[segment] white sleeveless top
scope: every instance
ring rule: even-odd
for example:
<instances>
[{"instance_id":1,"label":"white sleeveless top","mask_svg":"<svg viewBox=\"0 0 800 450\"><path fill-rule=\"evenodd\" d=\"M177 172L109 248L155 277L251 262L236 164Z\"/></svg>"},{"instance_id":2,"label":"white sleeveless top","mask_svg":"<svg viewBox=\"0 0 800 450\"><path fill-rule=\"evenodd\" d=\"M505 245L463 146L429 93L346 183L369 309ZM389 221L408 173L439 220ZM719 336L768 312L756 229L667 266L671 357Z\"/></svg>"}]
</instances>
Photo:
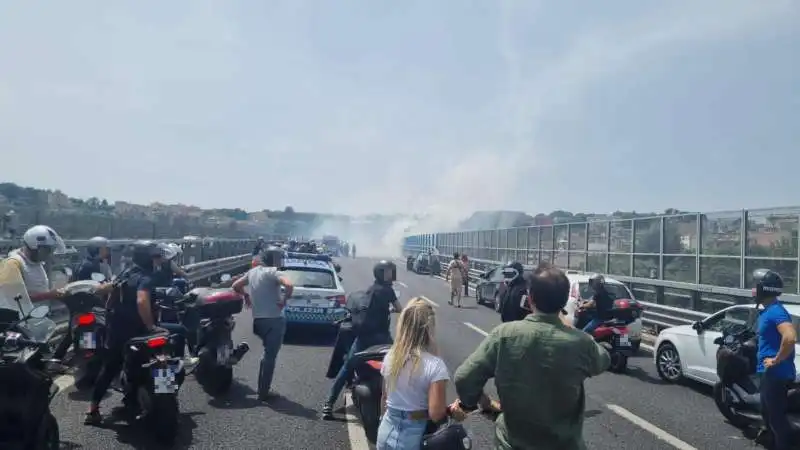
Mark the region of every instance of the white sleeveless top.
<instances>
[{"instance_id":1,"label":"white sleeveless top","mask_svg":"<svg viewBox=\"0 0 800 450\"><path fill-rule=\"evenodd\" d=\"M18 249L9 253L8 258L16 260L20 263L22 277L29 295L42 293L50 291L50 284L48 276L43 263L37 263L31 261Z\"/></svg>"}]
</instances>

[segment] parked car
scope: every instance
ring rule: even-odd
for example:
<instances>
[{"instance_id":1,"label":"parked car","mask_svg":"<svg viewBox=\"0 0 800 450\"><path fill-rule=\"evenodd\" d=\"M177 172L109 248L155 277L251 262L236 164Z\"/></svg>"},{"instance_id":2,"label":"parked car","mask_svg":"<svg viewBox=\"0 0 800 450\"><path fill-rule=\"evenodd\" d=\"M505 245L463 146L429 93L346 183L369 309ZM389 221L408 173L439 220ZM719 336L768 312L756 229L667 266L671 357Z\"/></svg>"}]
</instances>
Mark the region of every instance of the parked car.
<instances>
[{"instance_id":1,"label":"parked car","mask_svg":"<svg viewBox=\"0 0 800 450\"><path fill-rule=\"evenodd\" d=\"M415 272L419 274L441 275L441 263L436 255L421 252L416 255L409 256L407 259L407 270Z\"/></svg>"},{"instance_id":2,"label":"parked car","mask_svg":"<svg viewBox=\"0 0 800 450\"><path fill-rule=\"evenodd\" d=\"M630 334L631 345L634 353L640 348L642 336L642 315L643 307L635 298L630 289L620 281L609 277L605 277L606 290L611 294L615 301L615 306L620 301L625 301L625 307L629 308L635 319L628 327ZM580 302L591 299L594 293L592 289L589 285L589 278L594 274L588 273L581 273L574 271L567 271L567 276L570 282L570 295L565 310L571 321L574 320L576 310Z\"/></svg>"},{"instance_id":3,"label":"parked car","mask_svg":"<svg viewBox=\"0 0 800 450\"><path fill-rule=\"evenodd\" d=\"M737 327L747 327L755 330L758 313L755 304L742 304L726 308L702 320L689 325L683 325L667 328L660 332L655 343L654 361L659 376L666 381L675 383L684 378L712 386L719 381L716 369L716 354L719 346L714 343L715 339L722 336L724 331L735 332ZM800 333L800 304L783 303L791 315L796 330ZM795 364L800 366L800 344L796 344L795 357ZM800 383L800 375L796 380Z\"/></svg>"},{"instance_id":4,"label":"parked car","mask_svg":"<svg viewBox=\"0 0 800 450\"><path fill-rule=\"evenodd\" d=\"M508 281L502 270L504 266L499 266L485 272L480 275L476 287L476 300L479 305L489 304L493 305L495 311L499 312L500 300L506 289ZM524 265L524 276L533 272L533 267Z\"/></svg>"}]
</instances>

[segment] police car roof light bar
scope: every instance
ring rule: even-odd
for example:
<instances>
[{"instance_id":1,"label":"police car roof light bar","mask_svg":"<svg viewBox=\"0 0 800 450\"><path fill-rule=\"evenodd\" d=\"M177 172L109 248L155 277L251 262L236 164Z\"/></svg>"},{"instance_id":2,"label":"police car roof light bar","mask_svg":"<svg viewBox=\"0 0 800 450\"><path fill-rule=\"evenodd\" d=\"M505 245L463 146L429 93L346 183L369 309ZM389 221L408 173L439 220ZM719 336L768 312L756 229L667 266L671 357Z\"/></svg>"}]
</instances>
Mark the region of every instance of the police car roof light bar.
<instances>
[{"instance_id":1,"label":"police car roof light bar","mask_svg":"<svg viewBox=\"0 0 800 450\"><path fill-rule=\"evenodd\" d=\"M295 252L287 252L286 255L287 258L299 259L318 260L316 261L332 262L332 259L330 255L322 254L305 253Z\"/></svg>"}]
</instances>

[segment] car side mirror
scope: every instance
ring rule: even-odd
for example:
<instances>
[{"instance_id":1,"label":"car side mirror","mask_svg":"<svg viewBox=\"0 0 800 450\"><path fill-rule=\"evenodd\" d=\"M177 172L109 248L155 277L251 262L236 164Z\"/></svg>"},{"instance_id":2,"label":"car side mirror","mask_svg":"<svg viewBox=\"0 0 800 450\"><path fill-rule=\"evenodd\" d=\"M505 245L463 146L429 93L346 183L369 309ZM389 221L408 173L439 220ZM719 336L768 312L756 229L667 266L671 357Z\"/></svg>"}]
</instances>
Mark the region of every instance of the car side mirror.
<instances>
[{"instance_id":1,"label":"car side mirror","mask_svg":"<svg viewBox=\"0 0 800 450\"><path fill-rule=\"evenodd\" d=\"M338 275L338 279L341 283L343 281L343 277L339 276Z\"/></svg>"},{"instance_id":2,"label":"car side mirror","mask_svg":"<svg viewBox=\"0 0 800 450\"><path fill-rule=\"evenodd\" d=\"M722 345L724 341L723 337L718 337L712 342L716 345Z\"/></svg>"},{"instance_id":3,"label":"car side mirror","mask_svg":"<svg viewBox=\"0 0 800 450\"><path fill-rule=\"evenodd\" d=\"M697 321L692 324L692 328L698 332L699 333L703 330L703 326L702 322L698 321Z\"/></svg>"}]
</instances>

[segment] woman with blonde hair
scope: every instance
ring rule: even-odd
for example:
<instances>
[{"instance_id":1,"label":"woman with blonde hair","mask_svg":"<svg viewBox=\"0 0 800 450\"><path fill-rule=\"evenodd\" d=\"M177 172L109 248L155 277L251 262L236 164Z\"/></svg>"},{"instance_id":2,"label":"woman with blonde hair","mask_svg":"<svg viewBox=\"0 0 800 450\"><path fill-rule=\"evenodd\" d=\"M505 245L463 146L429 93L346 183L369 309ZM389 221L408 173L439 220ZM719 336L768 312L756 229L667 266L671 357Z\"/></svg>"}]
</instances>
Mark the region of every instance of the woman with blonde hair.
<instances>
[{"instance_id":1,"label":"woman with blonde hair","mask_svg":"<svg viewBox=\"0 0 800 450\"><path fill-rule=\"evenodd\" d=\"M447 416L446 386L450 378L448 370L443 360L436 355L435 334L435 316L433 307L423 297L417 297L410 300L399 316L394 344L385 357L381 371L384 381L382 405L383 412L377 436L377 450L415 450L420 449L428 420L439 422Z\"/></svg>"}]
</instances>

